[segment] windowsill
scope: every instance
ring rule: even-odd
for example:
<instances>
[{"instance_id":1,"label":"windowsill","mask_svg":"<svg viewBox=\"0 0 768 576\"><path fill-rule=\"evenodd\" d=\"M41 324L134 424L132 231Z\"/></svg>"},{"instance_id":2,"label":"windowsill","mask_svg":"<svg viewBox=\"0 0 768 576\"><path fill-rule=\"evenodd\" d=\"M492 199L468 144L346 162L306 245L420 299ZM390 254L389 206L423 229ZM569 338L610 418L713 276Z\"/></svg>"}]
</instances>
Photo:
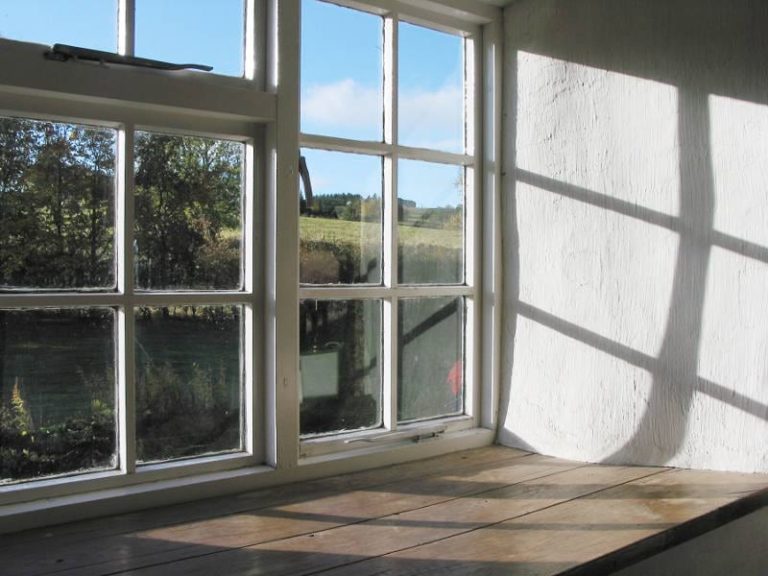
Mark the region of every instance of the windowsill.
<instances>
[{"instance_id":1,"label":"windowsill","mask_svg":"<svg viewBox=\"0 0 768 576\"><path fill-rule=\"evenodd\" d=\"M768 475L587 464L495 446L477 450L464 451L425 460L426 456L403 458L416 461L342 476L339 469L327 479L266 490L252 490L240 495L162 509L145 497L146 512L4 536L4 569L42 574L65 571L107 574L160 566L164 574L210 573L226 565L228 574L279 573L316 573L364 575L430 573L472 574L607 575L649 559L664 561L661 554L681 544L718 546L717 537L744 517L768 505ZM761 541L744 531L757 524L748 522L740 528L743 540Z\"/></svg>"},{"instance_id":2,"label":"windowsill","mask_svg":"<svg viewBox=\"0 0 768 576\"><path fill-rule=\"evenodd\" d=\"M36 527L190 501L199 499L238 493L261 488L341 474L431 457L456 451L487 446L493 442L493 431L474 427L416 443L410 440L393 443L366 445L355 450L303 459L298 467L275 468L265 465L259 465L152 480L152 475L161 472L166 476L170 473L168 465L148 467L131 476L126 486L126 476L114 472L98 473L75 478L44 480L56 489L56 495L47 497L30 483L29 495L42 494L35 499L0 506L0 534ZM243 456L239 454L210 458L210 464L236 465L239 459L241 467ZM93 481L94 477L112 484L107 488L82 491L87 481ZM67 483L83 483L76 493L66 493ZM179 474L184 471L181 462L174 462ZM116 486L119 481L125 485Z\"/></svg>"}]
</instances>

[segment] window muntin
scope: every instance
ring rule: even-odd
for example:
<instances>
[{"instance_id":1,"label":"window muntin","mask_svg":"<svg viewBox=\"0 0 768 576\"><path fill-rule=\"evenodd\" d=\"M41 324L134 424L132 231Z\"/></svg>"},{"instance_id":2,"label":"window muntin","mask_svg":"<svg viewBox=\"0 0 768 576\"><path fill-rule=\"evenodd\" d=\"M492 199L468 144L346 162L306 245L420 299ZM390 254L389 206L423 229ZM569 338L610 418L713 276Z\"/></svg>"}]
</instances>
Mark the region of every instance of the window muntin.
<instances>
[{"instance_id":1,"label":"window muntin","mask_svg":"<svg viewBox=\"0 0 768 576\"><path fill-rule=\"evenodd\" d=\"M301 48L302 67L301 86L302 99L301 112L301 132L364 140L383 141L383 79L381 74L383 47L382 17L314 0L303 0Z\"/></svg>"},{"instance_id":2,"label":"window muntin","mask_svg":"<svg viewBox=\"0 0 768 576\"><path fill-rule=\"evenodd\" d=\"M142 57L178 63L195 63L213 66L213 73L231 76L242 76L244 72L244 21L245 9L243 0L218 0L214 2L188 1L181 4L176 0L135 0L135 55Z\"/></svg>"},{"instance_id":3,"label":"window muntin","mask_svg":"<svg viewBox=\"0 0 768 576\"><path fill-rule=\"evenodd\" d=\"M302 435L314 435L332 432L378 428L382 423L381 331L381 300L302 300L300 304L300 430Z\"/></svg>"},{"instance_id":4,"label":"window muntin","mask_svg":"<svg viewBox=\"0 0 768 576\"><path fill-rule=\"evenodd\" d=\"M135 333L137 462L161 461L242 449L243 383L242 357L243 339L243 311L241 306L176 306L148 307L135 309Z\"/></svg>"},{"instance_id":5,"label":"window muntin","mask_svg":"<svg viewBox=\"0 0 768 576\"><path fill-rule=\"evenodd\" d=\"M76 45L94 49L113 52L117 51L117 0L68 0L64 1L48 0L4 0L0 6L0 38L52 45L56 43Z\"/></svg>"},{"instance_id":6,"label":"window muntin","mask_svg":"<svg viewBox=\"0 0 768 576\"><path fill-rule=\"evenodd\" d=\"M302 122L302 154L306 159L314 152L318 157L307 164L311 175L320 172L345 173L344 165L336 161L332 168L322 165L322 154L345 158L356 153L381 159L383 167L381 175L383 218L382 282L377 287L343 280L337 283L303 283L299 291L301 299L346 301L350 298L384 302L382 327L383 415L381 426L385 431L395 431L399 425L418 425L425 421L466 415L467 374L473 374L467 348L476 346L466 325L474 320L469 311L476 300L476 270L466 270L476 244L466 242L475 235L476 158L465 151L473 113L466 113L469 74L464 54L471 40L459 34L449 34L400 20L399 13L384 14L383 59L378 73L385 88L384 124L385 142L372 142L364 137L346 134L343 128L331 128L319 133ZM333 14L350 12L330 4L326 14L317 7L329 5L321 0L304 0L303 29L333 29ZM342 62L327 61L323 64L341 78L348 73ZM350 431L328 419L322 429L325 435ZM423 53L432 53L434 43L441 52L434 67ZM420 331L413 321L428 323L441 314L446 317ZM427 116L435 109L441 110L442 122L431 122ZM308 455L319 445L315 441L305 444ZM310 56L302 54L302 75ZM347 43L349 52L355 52L357 44ZM304 366L300 378L305 379L309 366ZM304 90L302 104L309 98ZM443 354L430 347L440 347ZM403 330L409 331L403 341ZM361 12L362 17L375 17Z\"/></svg>"},{"instance_id":7,"label":"window muntin","mask_svg":"<svg viewBox=\"0 0 768 576\"><path fill-rule=\"evenodd\" d=\"M135 134L135 155L134 186L136 215L134 237L135 258L134 265L136 287L148 290L239 290L242 286L242 236L243 232L242 171L245 145L237 142L192 136L180 136L140 131Z\"/></svg>"},{"instance_id":8,"label":"window muntin","mask_svg":"<svg viewBox=\"0 0 768 576\"><path fill-rule=\"evenodd\" d=\"M0 289L40 289L55 290L115 288L115 258L114 239L115 219L114 202L116 130L93 126L5 117L0 120Z\"/></svg>"},{"instance_id":9,"label":"window muntin","mask_svg":"<svg viewBox=\"0 0 768 576\"><path fill-rule=\"evenodd\" d=\"M382 159L377 156L332 152L304 148L302 153L311 171L311 194L305 188L300 204L300 281L305 284L380 284L382 277Z\"/></svg>"},{"instance_id":10,"label":"window muntin","mask_svg":"<svg viewBox=\"0 0 768 576\"><path fill-rule=\"evenodd\" d=\"M0 443L0 484L87 471L114 469L118 464L116 433L116 405L115 312L111 308L0 309Z\"/></svg>"}]
</instances>

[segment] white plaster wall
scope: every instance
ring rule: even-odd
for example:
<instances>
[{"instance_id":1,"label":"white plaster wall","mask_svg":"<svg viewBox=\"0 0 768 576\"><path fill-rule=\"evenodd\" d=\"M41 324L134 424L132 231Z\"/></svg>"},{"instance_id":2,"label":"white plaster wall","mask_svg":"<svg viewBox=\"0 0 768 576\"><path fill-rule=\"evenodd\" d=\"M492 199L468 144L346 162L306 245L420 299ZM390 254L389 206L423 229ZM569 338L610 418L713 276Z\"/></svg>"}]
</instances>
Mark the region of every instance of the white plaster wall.
<instances>
[{"instance_id":1,"label":"white plaster wall","mask_svg":"<svg viewBox=\"0 0 768 576\"><path fill-rule=\"evenodd\" d=\"M519 0L505 10L504 358L501 442L547 454L583 460L768 472L768 65L768 4L758 0L668 0Z\"/></svg>"}]
</instances>

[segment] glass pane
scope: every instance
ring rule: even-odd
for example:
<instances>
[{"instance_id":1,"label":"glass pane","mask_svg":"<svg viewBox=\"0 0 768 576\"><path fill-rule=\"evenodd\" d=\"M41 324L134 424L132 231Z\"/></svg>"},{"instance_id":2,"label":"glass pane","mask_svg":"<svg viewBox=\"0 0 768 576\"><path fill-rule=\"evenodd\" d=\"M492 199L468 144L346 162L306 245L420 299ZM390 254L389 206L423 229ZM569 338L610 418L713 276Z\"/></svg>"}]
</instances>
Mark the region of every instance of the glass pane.
<instances>
[{"instance_id":1,"label":"glass pane","mask_svg":"<svg viewBox=\"0 0 768 576\"><path fill-rule=\"evenodd\" d=\"M381 332L381 302L377 300L341 301L304 300L300 305L300 370L301 392L300 431L302 435L335 432L377 427L381 425Z\"/></svg>"},{"instance_id":2,"label":"glass pane","mask_svg":"<svg viewBox=\"0 0 768 576\"><path fill-rule=\"evenodd\" d=\"M378 157L304 149L302 153L306 161L311 181L311 186L303 185L303 194L300 204L300 277L302 283L315 284L360 283L379 284L381 280L382 224L382 160Z\"/></svg>"},{"instance_id":3,"label":"glass pane","mask_svg":"<svg viewBox=\"0 0 768 576\"><path fill-rule=\"evenodd\" d=\"M242 166L244 145L236 142L188 136L175 136L143 132L137 132L135 148L135 206L136 218L134 246L136 284L141 289L165 290L172 289L221 290L242 288L242 232Z\"/></svg>"},{"instance_id":4,"label":"glass pane","mask_svg":"<svg viewBox=\"0 0 768 576\"><path fill-rule=\"evenodd\" d=\"M301 132L364 140L381 141L383 137L383 21L381 17L315 0L302 0L301 69Z\"/></svg>"},{"instance_id":5,"label":"glass pane","mask_svg":"<svg viewBox=\"0 0 768 576\"><path fill-rule=\"evenodd\" d=\"M399 29L399 144L456 152L464 152L464 40L460 37L401 22Z\"/></svg>"},{"instance_id":6,"label":"glass pane","mask_svg":"<svg viewBox=\"0 0 768 576\"><path fill-rule=\"evenodd\" d=\"M0 311L0 438L0 483L89 470L115 468L117 464L115 425L115 355L114 312L109 309L36 309L32 310Z\"/></svg>"},{"instance_id":7,"label":"glass pane","mask_svg":"<svg viewBox=\"0 0 768 576\"><path fill-rule=\"evenodd\" d=\"M137 460L145 462L195 456L208 453L239 450L242 446L241 433L242 379L241 356L241 328L242 306L177 306L159 308L141 307L136 310L135 362L136 374Z\"/></svg>"},{"instance_id":8,"label":"glass pane","mask_svg":"<svg viewBox=\"0 0 768 576\"><path fill-rule=\"evenodd\" d=\"M193 63L213 66L213 73L233 76L242 76L244 68L244 9L243 0L187 0L183 2L176 0L136 0L135 27L135 52L137 56L179 63Z\"/></svg>"},{"instance_id":9,"label":"glass pane","mask_svg":"<svg viewBox=\"0 0 768 576\"><path fill-rule=\"evenodd\" d=\"M455 284L464 282L464 168L456 166L404 160L399 162L398 185L398 239L399 247L398 266L400 283L415 284L437 283L442 284Z\"/></svg>"},{"instance_id":10,"label":"glass pane","mask_svg":"<svg viewBox=\"0 0 768 576\"><path fill-rule=\"evenodd\" d=\"M0 289L24 288L61 289L90 288L109 288L115 285L114 254L114 199L115 131L89 126L0 117Z\"/></svg>"},{"instance_id":11,"label":"glass pane","mask_svg":"<svg viewBox=\"0 0 768 576\"><path fill-rule=\"evenodd\" d=\"M3 0L0 4L0 37L50 45L57 43L74 45L112 52L117 52L117 0Z\"/></svg>"},{"instance_id":12,"label":"glass pane","mask_svg":"<svg viewBox=\"0 0 768 576\"><path fill-rule=\"evenodd\" d=\"M398 344L398 421L403 422L463 413L464 385L463 351L464 347L464 307L463 298L444 297L440 298L400 300L398 308L399 339Z\"/></svg>"}]
</instances>

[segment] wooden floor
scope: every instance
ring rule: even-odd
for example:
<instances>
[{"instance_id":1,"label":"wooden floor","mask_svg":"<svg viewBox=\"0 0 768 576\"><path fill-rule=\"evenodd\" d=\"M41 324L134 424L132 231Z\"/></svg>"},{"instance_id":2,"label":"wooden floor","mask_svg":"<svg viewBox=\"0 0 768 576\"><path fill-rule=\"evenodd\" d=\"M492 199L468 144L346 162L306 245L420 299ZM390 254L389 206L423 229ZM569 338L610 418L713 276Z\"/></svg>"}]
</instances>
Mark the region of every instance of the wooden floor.
<instances>
[{"instance_id":1,"label":"wooden floor","mask_svg":"<svg viewBox=\"0 0 768 576\"><path fill-rule=\"evenodd\" d=\"M42 574L71 575L121 574L160 575L282 575L311 574L363 576L419 574L492 575L606 574L751 511L768 502L768 475L717 473L656 468L586 465L494 446L428 460L251 493L4 536L0 537L0 574L28 576Z\"/></svg>"}]
</instances>

